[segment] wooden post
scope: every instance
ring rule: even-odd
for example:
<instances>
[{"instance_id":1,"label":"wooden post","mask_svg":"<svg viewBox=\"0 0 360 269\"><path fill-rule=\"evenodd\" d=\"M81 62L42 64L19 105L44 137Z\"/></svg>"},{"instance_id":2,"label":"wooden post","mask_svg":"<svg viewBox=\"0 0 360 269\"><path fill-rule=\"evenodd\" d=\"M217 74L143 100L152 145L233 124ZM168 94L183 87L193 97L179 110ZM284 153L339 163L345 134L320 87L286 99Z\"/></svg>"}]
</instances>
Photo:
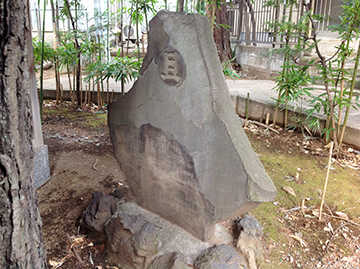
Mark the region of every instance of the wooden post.
<instances>
[{"instance_id":1,"label":"wooden post","mask_svg":"<svg viewBox=\"0 0 360 269\"><path fill-rule=\"evenodd\" d=\"M247 127L248 118L249 116L249 112L250 100L249 95L250 95L248 91L247 93L246 108L245 115L246 119L245 120L245 127Z\"/></svg>"},{"instance_id":2,"label":"wooden post","mask_svg":"<svg viewBox=\"0 0 360 269\"><path fill-rule=\"evenodd\" d=\"M329 175L331 163L332 154L333 150L333 146L334 142L331 142L330 149L328 164L326 177L323 191L322 196L320 208L319 215L319 221L321 220L322 210L324 202L326 190L328 182Z\"/></svg>"}]
</instances>

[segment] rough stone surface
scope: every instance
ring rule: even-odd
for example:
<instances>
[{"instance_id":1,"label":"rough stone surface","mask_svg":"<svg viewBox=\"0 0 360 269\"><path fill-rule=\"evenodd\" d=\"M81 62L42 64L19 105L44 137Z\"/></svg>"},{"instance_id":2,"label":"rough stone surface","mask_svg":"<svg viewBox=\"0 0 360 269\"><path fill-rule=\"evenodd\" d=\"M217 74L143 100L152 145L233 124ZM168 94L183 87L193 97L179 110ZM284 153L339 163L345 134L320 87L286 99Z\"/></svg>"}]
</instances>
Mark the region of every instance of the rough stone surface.
<instances>
[{"instance_id":1,"label":"rough stone surface","mask_svg":"<svg viewBox=\"0 0 360 269\"><path fill-rule=\"evenodd\" d=\"M148 269L158 269L162 268L171 269L187 269L192 268L192 266L188 266L184 260L185 260L182 254L178 253L166 253L166 254L156 257L150 264L147 268Z\"/></svg>"},{"instance_id":2,"label":"rough stone surface","mask_svg":"<svg viewBox=\"0 0 360 269\"><path fill-rule=\"evenodd\" d=\"M215 243L204 242L184 230L177 225L168 221L156 214L139 206L139 205L134 202L122 202L118 204L118 210L117 215L121 215L125 214L130 215L141 215L146 221L154 224L157 243L157 250L156 255L160 255L168 253L182 253L186 259L186 264L193 264L199 255L201 255L204 251ZM227 237L221 233L225 233L229 232L225 229L217 233L219 241L223 242L223 237ZM233 241L232 237L229 242ZM216 224L217 228L220 224Z\"/></svg>"},{"instance_id":3,"label":"rough stone surface","mask_svg":"<svg viewBox=\"0 0 360 269\"><path fill-rule=\"evenodd\" d=\"M48 149L46 145L42 145L42 146L35 148L35 153L33 161L35 163L33 164L34 184L35 188L38 188L48 181L50 177L50 170L48 154Z\"/></svg>"},{"instance_id":4,"label":"rough stone surface","mask_svg":"<svg viewBox=\"0 0 360 269\"><path fill-rule=\"evenodd\" d=\"M121 266L121 268L142 269L146 268L146 264L148 263L148 259L151 259L156 253L157 249L156 236L154 232L155 228L154 224L146 221L142 215L119 214L119 216L111 219L105 227L107 259L111 263Z\"/></svg>"},{"instance_id":5,"label":"rough stone surface","mask_svg":"<svg viewBox=\"0 0 360 269\"><path fill-rule=\"evenodd\" d=\"M238 228L241 232L245 233L250 234L255 237L261 237L263 234L263 227L253 215L247 215L238 222Z\"/></svg>"},{"instance_id":6,"label":"rough stone surface","mask_svg":"<svg viewBox=\"0 0 360 269\"><path fill-rule=\"evenodd\" d=\"M198 269L246 269L246 263L242 257L230 246L225 244L221 244L223 245L213 247L206 250L202 256L195 262L195 268Z\"/></svg>"},{"instance_id":7,"label":"rough stone surface","mask_svg":"<svg viewBox=\"0 0 360 269\"><path fill-rule=\"evenodd\" d=\"M138 204L175 223L202 240L207 240L211 234L213 224L220 221L246 212L263 202L272 200L275 196L276 190L271 180L266 174L263 167L253 151L232 106L226 84L221 69L208 20L197 14L174 13L167 11L161 11L150 22L148 53L144 59L140 78L125 96L109 106L109 126L116 157L120 164Z\"/></svg>"},{"instance_id":8,"label":"rough stone surface","mask_svg":"<svg viewBox=\"0 0 360 269\"><path fill-rule=\"evenodd\" d=\"M123 200L127 202L134 200L133 194L132 193L128 186L129 185L124 186L124 187L113 190L113 192L109 194L120 200Z\"/></svg>"},{"instance_id":9,"label":"rough stone surface","mask_svg":"<svg viewBox=\"0 0 360 269\"><path fill-rule=\"evenodd\" d=\"M117 206L116 199L112 196L104 194L98 191L93 194L91 203L84 212L81 224L83 226L96 234L95 236L99 236L99 234L103 234L106 223L112 216L116 212Z\"/></svg>"},{"instance_id":10,"label":"rough stone surface","mask_svg":"<svg viewBox=\"0 0 360 269\"><path fill-rule=\"evenodd\" d=\"M238 226L240 233L237 244L237 248L243 253L247 260L249 265L249 269L257 269L257 261L261 261L263 258L262 249L262 245L260 239L263 233L262 226L253 215L248 215L239 221Z\"/></svg>"}]
</instances>

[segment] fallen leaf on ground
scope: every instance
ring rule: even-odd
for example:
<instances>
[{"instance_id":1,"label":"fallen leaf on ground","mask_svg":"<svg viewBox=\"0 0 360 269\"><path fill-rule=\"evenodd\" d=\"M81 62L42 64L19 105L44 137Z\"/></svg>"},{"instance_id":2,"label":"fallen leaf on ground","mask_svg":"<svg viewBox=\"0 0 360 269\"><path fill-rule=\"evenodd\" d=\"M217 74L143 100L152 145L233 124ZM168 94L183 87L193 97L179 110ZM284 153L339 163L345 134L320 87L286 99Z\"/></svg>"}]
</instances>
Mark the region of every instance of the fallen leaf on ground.
<instances>
[{"instance_id":1,"label":"fallen leaf on ground","mask_svg":"<svg viewBox=\"0 0 360 269\"><path fill-rule=\"evenodd\" d=\"M341 218L345 220L348 220L349 219L347 215L345 213L341 212L335 212L335 216L336 215Z\"/></svg>"},{"instance_id":2,"label":"fallen leaf on ground","mask_svg":"<svg viewBox=\"0 0 360 269\"><path fill-rule=\"evenodd\" d=\"M349 257L344 257L340 260L344 261L348 263L354 260L355 257L353 256Z\"/></svg>"},{"instance_id":3,"label":"fallen leaf on ground","mask_svg":"<svg viewBox=\"0 0 360 269\"><path fill-rule=\"evenodd\" d=\"M302 246L306 247L307 245L303 239L299 237L292 235L290 235L290 237L296 239L301 245Z\"/></svg>"},{"instance_id":4,"label":"fallen leaf on ground","mask_svg":"<svg viewBox=\"0 0 360 269\"><path fill-rule=\"evenodd\" d=\"M296 196L295 192L294 191L291 187L287 186L282 187L282 189L287 193L291 195Z\"/></svg>"},{"instance_id":5,"label":"fallen leaf on ground","mask_svg":"<svg viewBox=\"0 0 360 269\"><path fill-rule=\"evenodd\" d=\"M53 269L58 268L64 263L67 258L67 256L66 256L59 262L58 262L51 260L49 261L50 267L51 265Z\"/></svg>"}]
</instances>

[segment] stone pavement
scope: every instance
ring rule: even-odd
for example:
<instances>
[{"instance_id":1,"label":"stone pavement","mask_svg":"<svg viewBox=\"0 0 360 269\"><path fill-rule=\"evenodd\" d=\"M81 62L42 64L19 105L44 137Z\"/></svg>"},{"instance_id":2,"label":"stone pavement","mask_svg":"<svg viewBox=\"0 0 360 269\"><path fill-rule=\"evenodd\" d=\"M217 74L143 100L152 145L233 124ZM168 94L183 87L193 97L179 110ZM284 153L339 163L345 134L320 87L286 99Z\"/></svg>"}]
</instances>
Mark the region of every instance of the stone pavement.
<instances>
[{"instance_id":1,"label":"stone pavement","mask_svg":"<svg viewBox=\"0 0 360 269\"><path fill-rule=\"evenodd\" d=\"M249 93L250 104L249 111L249 118L265 122L266 114L270 112L270 124L274 113L274 107L276 103L272 98L277 99L277 93L271 89L276 85L274 81L270 80L256 80L244 79L242 80L226 80L230 95L237 112L241 117L245 117L247 93ZM360 149L360 111L351 108L345 135L344 142L348 144L353 145L356 149ZM55 98L55 79L53 78L44 81L44 99L51 99ZM120 83L110 79L109 84L110 94L114 89L114 100L120 97ZM69 95L69 86L67 76L62 76L61 80L64 90L64 98L67 99ZM290 103L290 111L294 109L292 107L310 108L301 102L299 103ZM314 91L315 94L324 92L319 85L313 85L317 90ZM125 84L125 90L126 92L132 87L133 82ZM283 121L283 116L281 111L277 122L281 124ZM320 115L316 116L324 121L324 118ZM88 83L83 83L83 89L87 84ZM104 89L106 89L106 83L104 83Z\"/></svg>"},{"instance_id":2,"label":"stone pavement","mask_svg":"<svg viewBox=\"0 0 360 269\"><path fill-rule=\"evenodd\" d=\"M265 122L266 114L270 112L270 123L272 122L274 113L274 107L276 104L277 94L278 93L271 89L276 86L276 82L269 80L227 80L227 84L229 89L230 95L238 114L243 117L245 116L247 93L249 93L250 104L249 107L249 118ZM351 107L348 119L347 126L344 137L344 143L352 145L357 149L360 149L360 111ZM298 112L289 116L289 122L292 118L301 116L303 120L307 117L305 113L298 113L299 109L303 111L311 108L306 101L298 101L297 103L291 102L289 104L289 110L292 111L296 110ZM314 95L319 95L325 92L325 89L320 85L312 85ZM283 110L278 117L277 123L282 124L284 120ZM323 125L325 121L325 117L318 114L313 114L322 121ZM344 119L344 112L342 115L342 119ZM359 94L357 89L355 94Z\"/></svg>"}]
</instances>

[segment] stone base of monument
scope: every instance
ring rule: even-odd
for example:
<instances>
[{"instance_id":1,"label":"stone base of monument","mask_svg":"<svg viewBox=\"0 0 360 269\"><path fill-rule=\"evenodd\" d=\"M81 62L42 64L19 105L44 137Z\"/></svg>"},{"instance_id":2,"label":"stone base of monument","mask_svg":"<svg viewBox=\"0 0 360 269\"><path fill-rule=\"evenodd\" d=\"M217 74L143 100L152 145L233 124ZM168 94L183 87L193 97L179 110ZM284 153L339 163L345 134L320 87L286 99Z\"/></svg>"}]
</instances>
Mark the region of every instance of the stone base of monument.
<instances>
[{"instance_id":1,"label":"stone base of monument","mask_svg":"<svg viewBox=\"0 0 360 269\"><path fill-rule=\"evenodd\" d=\"M39 188L41 186L46 182L47 182L50 177L49 159L48 154L48 148L46 144L35 149L34 162L33 170L34 180L34 184L35 188Z\"/></svg>"},{"instance_id":2,"label":"stone base of monument","mask_svg":"<svg viewBox=\"0 0 360 269\"><path fill-rule=\"evenodd\" d=\"M126 198L129 188L122 188L121 193L116 191L111 195L95 192L91 203L84 213L81 225L91 231L89 238L99 243L99 238L106 241L106 258L108 262L121 268L158 269L167 268L178 269L195 268L242 269L247 268L252 269L257 268L255 261L261 256L262 248L259 240L262 233L262 227L253 216L248 216L239 221L240 236L236 248L234 244L234 236L232 231L220 223L214 224L214 236L207 242L203 242L175 224L168 221L158 215L140 207L136 203Z\"/></svg>"},{"instance_id":3,"label":"stone base of monument","mask_svg":"<svg viewBox=\"0 0 360 269\"><path fill-rule=\"evenodd\" d=\"M208 19L198 14L180 13L162 10L150 21L149 46L140 71L141 75L126 95L108 106L108 124L115 155L134 195L137 204L176 224L201 240L208 241L212 236L214 224L245 213L265 202L273 200L276 195L276 188L253 150L247 137L232 106Z\"/></svg>"}]
</instances>

